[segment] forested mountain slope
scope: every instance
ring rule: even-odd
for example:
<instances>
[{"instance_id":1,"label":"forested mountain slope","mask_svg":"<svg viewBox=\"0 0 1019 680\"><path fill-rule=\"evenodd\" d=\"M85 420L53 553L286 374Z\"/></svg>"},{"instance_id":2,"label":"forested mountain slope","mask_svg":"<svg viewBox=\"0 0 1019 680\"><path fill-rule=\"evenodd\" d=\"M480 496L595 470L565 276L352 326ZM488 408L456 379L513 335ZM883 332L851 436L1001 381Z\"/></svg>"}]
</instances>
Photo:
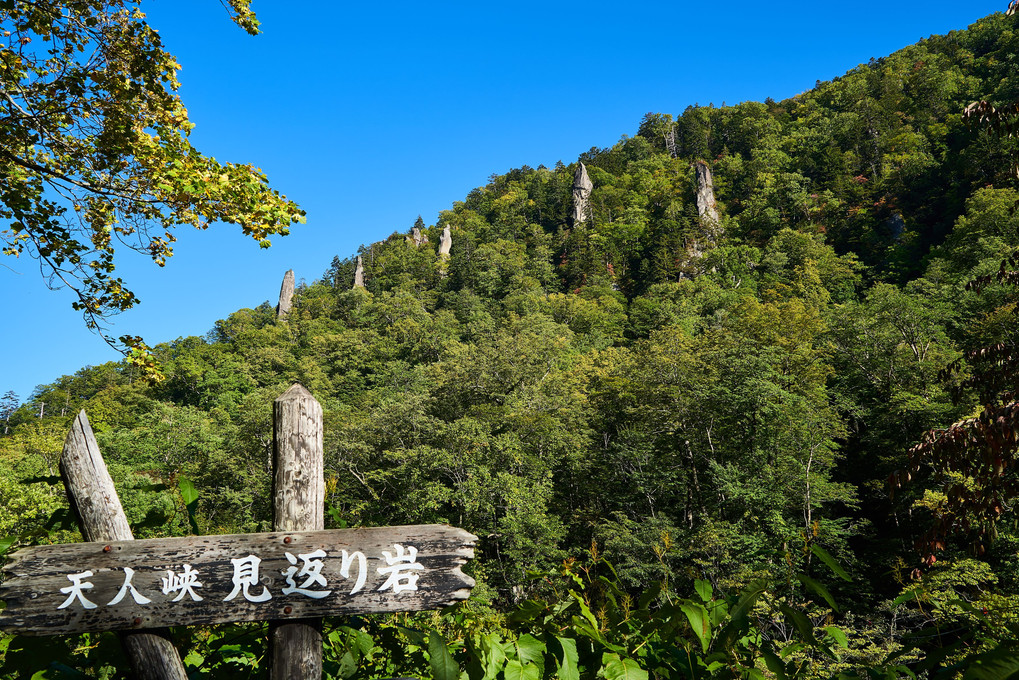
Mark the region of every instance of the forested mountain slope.
<instances>
[{"instance_id":1,"label":"forested mountain slope","mask_svg":"<svg viewBox=\"0 0 1019 680\"><path fill-rule=\"evenodd\" d=\"M613 563L624 586L636 593L663 581L684 594L700 578L719 592L736 592L756 580L830 575L809 548L820 545L853 576L831 592L847 606L833 620L859 636L852 652L864 661L894 648L901 635L933 621L947 631L982 626L992 632L1013 621L1019 601L1018 539L1011 514L979 557L970 552L971 537L959 532L924 570L915 544L942 508L952 480L929 468L892 497L888 479L924 432L967 416L978 406L972 394L949 397L955 378L941 372L967 349L1016 340L1015 290L993 285L978 295L964 284L992 272L1019 243L1014 141L965 124L961 111L974 100L1008 101L1019 97L1019 36L1014 18L995 15L946 36L932 37L785 101L687 108L681 115L647 114L633 137L552 168L520 168L497 176L439 215L417 244L402 231L333 263L321 279L300 287L285 320L268 305L237 311L203 337L180 338L155 349L168 376L159 386L145 386L124 363L90 367L41 387L11 415L0 444L0 535L30 534L63 502L59 488L22 481L53 473L70 417L85 408L134 522L165 513L140 534L187 533L175 480L189 478L200 492L198 523L204 534L264 530L270 521L271 401L297 380L324 405L327 491L332 526L448 522L480 536L476 598L502 611L543 587L528 576L596 552ZM710 168L719 221L698 214L696 164ZM575 214L574 184L582 161L593 186L581 221ZM891 604L901 593L919 588L927 601ZM452 240L448 259L437 252L445 229ZM364 287L353 286L357 256L363 265ZM968 601L984 612L978 617L952 601ZM797 585L799 602L819 598Z\"/></svg>"}]
</instances>

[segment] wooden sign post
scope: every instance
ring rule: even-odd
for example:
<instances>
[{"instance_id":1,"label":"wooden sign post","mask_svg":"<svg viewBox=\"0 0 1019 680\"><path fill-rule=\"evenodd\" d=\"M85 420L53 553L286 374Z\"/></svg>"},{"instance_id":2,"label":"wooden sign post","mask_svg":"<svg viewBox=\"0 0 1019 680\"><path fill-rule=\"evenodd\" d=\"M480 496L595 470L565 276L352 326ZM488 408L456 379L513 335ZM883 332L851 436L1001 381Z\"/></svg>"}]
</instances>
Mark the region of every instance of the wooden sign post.
<instances>
[{"instance_id":1,"label":"wooden sign post","mask_svg":"<svg viewBox=\"0 0 1019 680\"><path fill-rule=\"evenodd\" d=\"M459 569L473 555L474 535L442 524L303 532L280 532L36 546L17 551L5 569L10 576L0 587L0 595L8 604L0 614L0 627L17 633L56 634L111 630L135 630L181 625L197 625L251 621L296 621L334 615L432 610L467 599L474 582Z\"/></svg>"},{"instance_id":2,"label":"wooden sign post","mask_svg":"<svg viewBox=\"0 0 1019 680\"><path fill-rule=\"evenodd\" d=\"M60 471L71 507L78 518L82 535L86 541L131 541L133 535L85 412L81 411L76 418L66 438L60 461ZM180 657L165 630L122 632L120 639L135 675L160 680L186 680L186 673Z\"/></svg>"},{"instance_id":3,"label":"wooden sign post","mask_svg":"<svg viewBox=\"0 0 1019 680\"><path fill-rule=\"evenodd\" d=\"M72 505L79 516L87 543L29 547L16 552L3 570L8 574L0 589L6 608L0 611L0 630L29 634L58 634L112 630L120 631L136 675L147 678L186 680L183 664L162 629L169 626L270 620L271 678L322 678L321 616L427 610L444 607L466 599L475 582L460 569L472 556L477 538L466 531L439 524L323 531L323 461L321 405L302 387L296 384L274 403L274 531L269 533L134 540L84 412L79 414L66 442L61 469Z\"/></svg>"},{"instance_id":4,"label":"wooden sign post","mask_svg":"<svg viewBox=\"0 0 1019 680\"><path fill-rule=\"evenodd\" d=\"M273 407L274 436L273 441L273 528L278 531L319 530L324 529L324 471L323 414L321 406L303 386L295 384L275 401ZM322 674L321 619L308 619L281 625L273 622L269 629L270 680L282 680L293 676L318 679Z\"/></svg>"}]
</instances>

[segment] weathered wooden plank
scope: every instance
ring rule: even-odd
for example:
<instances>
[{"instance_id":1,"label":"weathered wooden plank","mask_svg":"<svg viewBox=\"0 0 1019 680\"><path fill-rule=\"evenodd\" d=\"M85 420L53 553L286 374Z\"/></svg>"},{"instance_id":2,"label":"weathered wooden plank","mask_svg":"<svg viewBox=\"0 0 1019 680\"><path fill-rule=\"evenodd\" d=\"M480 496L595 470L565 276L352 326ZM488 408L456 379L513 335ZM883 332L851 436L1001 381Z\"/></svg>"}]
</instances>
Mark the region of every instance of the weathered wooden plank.
<instances>
[{"instance_id":1,"label":"weathered wooden plank","mask_svg":"<svg viewBox=\"0 0 1019 680\"><path fill-rule=\"evenodd\" d=\"M130 541L133 535L84 410L76 418L66 438L60 461L60 470L71 506L78 518L83 537L90 541ZM186 674L180 657L165 631L130 632L121 634L121 640L136 676L161 680L186 680Z\"/></svg>"},{"instance_id":2,"label":"weathered wooden plank","mask_svg":"<svg viewBox=\"0 0 1019 680\"><path fill-rule=\"evenodd\" d=\"M323 413L319 402L301 385L296 384L274 401L273 414L274 429L273 486L274 512L273 529L279 531L311 531L324 529L324 476ZM320 680L322 673L321 618L301 621L271 624L269 634L270 680Z\"/></svg>"},{"instance_id":3,"label":"weathered wooden plank","mask_svg":"<svg viewBox=\"0 0 1019 680\"><path fill-rule=\"evenodd\" d=\"M18 550L4 568L8 578L0 586L0 598L8 604L0 613L0 629L22 633L47 634L268 620L292 620L346 614L437 609L466 599L475 582L460 569L472 556L476 537L463 530L440 524L303 532L279 532L38 546ZM149 601L140 603L134 593ZM86 609L83 599L95 607Z\"/></svg>"}]
</instances>

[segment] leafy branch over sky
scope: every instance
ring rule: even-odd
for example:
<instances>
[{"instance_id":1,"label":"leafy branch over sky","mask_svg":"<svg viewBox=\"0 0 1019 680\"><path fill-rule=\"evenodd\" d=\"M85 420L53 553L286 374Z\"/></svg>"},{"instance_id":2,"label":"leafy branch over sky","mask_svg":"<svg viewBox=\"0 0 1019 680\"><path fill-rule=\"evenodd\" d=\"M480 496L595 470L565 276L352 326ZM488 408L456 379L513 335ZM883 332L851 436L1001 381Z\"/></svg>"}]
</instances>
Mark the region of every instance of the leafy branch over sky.
<instances>
[{"instance_id":1,"label":"leafy branch over sky","mask_svg":"<svg viewBox=\"0 0 1019 680\"><path fill-rule=\"evenodd\" d=\"M117 272L117 248L124 247L146 254L160 267L173 255L174 228L181 224L203 229L217 221L240 225L242 232L268 248L271 236L288 234L290 223L304 222L302 209L270 187L262 170L247 164L222 163L197 151L188 140L193 126L177 93L179 66L136 3L119 0L83 0L69 3L52 0L0 0L0 237L5 255L36 257L49 286L70 288L77 297L72 306L83 313L86 324L144 369L148 377L158 379L158 371L141 338L124 335L117 342L107 333L107 318L140 302ZM252 35L259 31L249 0L229 0L234 21Z\"/></svg>"}]
</instances>

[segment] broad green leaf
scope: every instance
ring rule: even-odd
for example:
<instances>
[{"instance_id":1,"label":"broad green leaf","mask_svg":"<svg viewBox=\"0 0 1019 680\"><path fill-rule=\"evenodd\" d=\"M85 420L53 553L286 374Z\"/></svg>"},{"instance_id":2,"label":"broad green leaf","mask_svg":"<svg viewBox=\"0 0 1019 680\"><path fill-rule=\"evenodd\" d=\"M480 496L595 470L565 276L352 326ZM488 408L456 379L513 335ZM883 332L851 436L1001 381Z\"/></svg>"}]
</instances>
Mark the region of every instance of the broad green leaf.
<instances>
[{"instance_id":1,"label":"broad green leaf","mask_svg":"<svg viewBox=\"0 0 1019 680\"><path fill-rule=\"evenodd\" d=\"M430 666L434 680L459 680L460 669L450 654L445 639L437 632L432 630L429 635L428 646Z\"/></svg>"},{"instance_id":2,"label":"broad green leaf","mask_svg":"<svg viewBox=\"0 0 1019 680\"><path fill-rule=\"evenodd\" d=\"M427 646L428 642L423 632L417 629L402 627L403 626L397 628L408 640L413 645L423 648Z\"/></svg>"},{"instance_id":3,"label":"broad green leaf","mask_svg":"<svg viewBox=\"0 0 1019 680\"><path fill-rule=\"evenodd\" d=\"M580 676L579 669L579 656L577 651L576 640L570 638L566 638L555 636L562 649L563 654L561 659L557 657L558 667L558 677L562 680L579 680Z\"/></svg>"},{"instance_id":4,"label":"broad green leaf","mask_svg":"<svg viewBox=\"0 0 1019 680\"><path fill-rule=\"evenodd\" d=\"M586 618L593 628L597 630L599 627L599 623L582 597L578 593L571 591L571 595L577 602L580 607L582 615Z\"/></svg>"},{"instance_id":5,"label":"broad green leaf","mask_svg":"<svg viewBox=\"0 0 1019 680\"><path fill-rule=\"evenodd\" d=\"M546 609L546 603L531 599L529 599L520 603L515 610L509 614L508 619L515 622L527 622L535 620L538 616L544 613Z\"/></svg>"},{"instance_id":6,"label":"broad green leaf","mask_svg":"<svg viewBox=\"0 0 1019 680\"><path fill-rule=\"evenodd\" d=\"M504 650L497 633L490 633L482 639L482 650L485 656L483 665L484 669L484 675L482 680L492 680L497 677L499 673L502 669L507 659Z\"/></svg>"},{"instance_id":7,"label":"broad green leaf","mask_svg":"<svg viewBox=\"0 0 1019 680\"><path fill-rule=\"evenodd\" d=\"M375 647L374 641L370 635L359 629L351 629L354 637L354 642L362 657L369 657Z\"/></svg>"},{"instance_id":8,"label":"broad green leaf","mask_svg":"<svg viewBox=\"0 0 1019 680\"><path fill-rule=\"evenodd\" d=\"M811 551L835 573L839 577L848 582L852 580L850 576L826 550L815 544L810 546Z\"/></svg>"},{"instance_id":9,"label":"broad green leaf","mask_svg":"<svg viewBox=\"0 0 1019 680\"><path fill-rule=\"evenodd\" d=\"M515 643L518 657L521 662L541 665L545 650L545 644L530 634L523 634Z\"/></svg>"},{"instance_id":10,"label":"broad green leaf","mask_svg":"<svg viewBox=\"0 0 1019 680\"><path fill-rule=\"evenodd\" d=\"M775 676L779 680L786 680L785 666L779 657L773 652L765 650L762 650L762 655L765 661L767 667Z\"/></svg>"},{"instance_id":11,"label":"broad green leaf","mask_svg":"<svg viewBox=\"0 0 1019 680\"><path fill-rule=\"evenodd\" d=\"M6 537L0 538L0 555L5 554L11 547L14 543L18 541L19 537L15 536L8 536Z\"/></svg>"},{"instance_id":12,"label":"broad green leaf","mask_svg":"<svg viewBox=\"0 0 1019 680\"><path fill-rule=\"evenodd\" d=\"M918 590L909 590L899 596L893 600L892 605L894 607L913 600L918 597Z\"/></svg>"},{"instance_id":13,"label":"broad green leaf","mask_svg":"<svg viewBox=\"0 0 1019 680\"><path fill-rule=\"evenodd\" d=\"M695 589L702 601L706 603L711 601L712 595L712 588L710 582L698 579L694 581L694 585Z\"/></svg>"},{"instance_id":14,"label":"broad green leaf","mask_svg":"<svg viewBox=\"0 0 1019 680\"><path fill-rule=\"evenodd\" d=\"M808 644L801 642L793 642L782 647L779 652L780 658L785 659L795 653L807 648Z\"/></svg>"},{"instance_id":15,"label":"broad green leaf","mask_svg":"<svg viewBox=\"0 0 1019 680\"><path fill-rule=\"evenodd\" d=\"M767 590L768 584L763 581L755 581L749 585L742 591L739 599L730 612L730 617L734 620L738 621L744 618L753 607L760 596Z\"/></svg>"},{"instance_id":16,"label":"broad green leaf","mask_svg":"<svg viewBox=\"0 0 1019 680\"><path fill-rule=\"evenodd\" d=\"M610 650L621 653L625 653L625 648L619 646L607 640L601 632L579 617L573 617L573 627L574 631L587 637Z\"/></svg>"},{"instance_id":17,"label":"broad green leaf","mask_svg":"<svg viewBox=\"0 0 1019 680\"><path fill-rule=\"evenodd\" d=\"M662 590L662 583L654 583L641 595L638 601L638 609L647 609L649 605L657 599Z\"/></svg>"},{"instance_id":18,"label":"broad green leaf","mask_svg":"<svg viewBox=\"0 0 1019 680\"><path fill-rule=\"evenodd\" d=\"M967 660L967 668L962 680L1019 680L1019 647L1007 644L1003 644L990 651Z\"/></svg>"},{"instance_id":19,"label":"broad green leaf","mask_svg":"<svg viewBox=\"0 0 1019 680\"><path fill-rule=\"evenodd\" d=\"M711 638L709 623L709 616L707 610L701 605L690 602L681 605L681 609L686 616L693 631L700 641L702 646L702 650L706 653L710 644Z\"/></svg>"},{"instance_id":20,"label":"broad green leaf","mask_svg":"<svg viewBox=\"0 0 1019 680\"><path fill-rule=\"evenodd\" d=\"M181 477L178 481L179 488L185 503L185 507L189 520L189 524L193 534L198 535L201 533L197 523L196 512L199 495L197 490L191 481Z\"/></svg>"},{"instance_id":21,"label":"broad green leaf","mask_svg":"<svg viewBox=\"0 0 1019 680\"><path fill-rule=\"evenodd\" d=\"M178 482L178 486L182 495L185 505L190 505L197 501L199 497L198 491L190 480L181 477Z\"/></svg>"},{"instance_id":22,"label":"broad green leaf","mask_svg":"<svg viewBox=\"0 0 1019 680\"><path fill-rule=\"evenodd\" d=\"M544 617L543 621L546 625L552 621L575 604L572 600L562 600L553 607L551 612Z\"/></svg>"},{"instance_id":23,"label":"broad green leaf","mask_svg":"<svg viewBox=\"0 0 1019 680\"><path fill-rule=\"evenodd\" d=\"M342 680L352 677L358 672L357 663L352 654L348 649L343 655L340 660L338 674Z\"/></svg>"},{"instance_id":24,"label":"broad green leaf","mask_svg":"<svg viewBox=\"0 0 1019 680\"><path fill-rule=\"evenodd\" d=\"M721 625L728 617L729 611L728 604L723 600L715 600L707 604L708 611L710 612L710 623L712 628L715 628Z\"/></svg>"},{"instance_id":25,"label":"broad green leaf","mask_svg":"<svg viewBox=\"0 0 1019 680\"><path fill-rule=\"evenodd\" d=\"M823 629L827 636L831 638L844 649L849 649L849 644L847 634L842 629L835 626L827 626Z\"/></svg>"},{"instance_id":26,"label":"broad green leaf","mask_svg":"<svg viewBox=\"0 0 1019 680\"><path fill-rule=\"evenodd\" d=\"M618 654L610 653L604 653L602 660L602 668L599 672L599 675L607 680L648 680L648 672L642 668L631 658L621 659Z\"/></svg>"},{"instance_id":27,"label":"broad green leaf","mask_svg":"<svg viewBox=\"0 0 1019 680\"><path fill-rule=\"evenodd\" d=\"M819 643L814 636L813 629L813 625L805 614L786 605L781 605L780 610L794 626L800 634L803 640L816 647Z\"/></svg>"},{"instance_id":28,"label":"broad green leaf","mask_svg":"<svg viewBox=\"0 0 1019 680\"><path fill-rule=\"evenodd\" d=\"M541 676L540 672L537 666L533 664L523 664L516 660L509 660L506 664L504 675L507 680L539 680Z\"/></svg>"},{"instance_id":29,"label":"broad green leaf","mask_svg":"<svg viewBox=\"0 0 1019 680\"><path fill-rule=\"evenodd\" d=\"M831 608L838 613L839 610L834 599L826 588L819 582L803 574L798 574L797 577L805 587L824 598Z\"/></svg>"},{"instance_id":30,"label":"broad green leaf","mask_svg":"<svg viewBox=\"0 0 1019 680\"><path fill-rule=\"evenodd\" d=\"M196 651L192 650L184 657L183 662L187 665L196 667L200 666L204 663L205 657Z\"/></svg>"}]
</instances>

